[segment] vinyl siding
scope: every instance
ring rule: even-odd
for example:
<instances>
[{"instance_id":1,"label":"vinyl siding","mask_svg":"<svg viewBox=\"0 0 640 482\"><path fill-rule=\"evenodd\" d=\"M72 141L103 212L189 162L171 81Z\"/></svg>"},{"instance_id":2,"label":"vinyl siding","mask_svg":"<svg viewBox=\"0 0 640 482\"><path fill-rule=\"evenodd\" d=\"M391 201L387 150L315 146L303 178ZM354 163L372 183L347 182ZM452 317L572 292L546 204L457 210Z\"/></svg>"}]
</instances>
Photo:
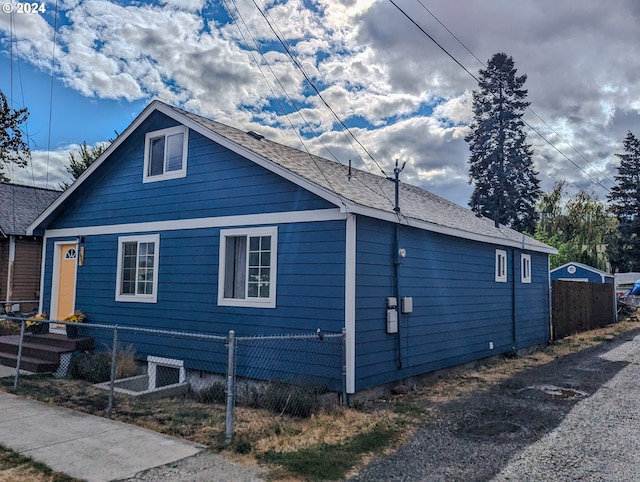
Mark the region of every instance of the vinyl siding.
<instances>
[{"instance_id":1,"label":"vinyl siding","mask_svg":"<svg viewBox=\"0 0 640 482\"><path fill-rule=\"evenodd\" d=\"M413 296L413 313L400 315L400 335L386 333L386 297L395 295L393 271L393 252L394 226L367 218L358 218L358 253L357 271L356 358L357 390L505 352L510 350L548 341L548 284L546 280L546 256L532 255L532 284L520 283L520 251L436 234L403 226L400 231L400 245L407 253L400 266L400 297ZM508 283L495 283L495 248L506 249L508 256ZM514 310L511 294L515 294L516 305ZM493 342L495 349L489 350L489 342ZM514 254L517 262L514 267L512 260ZM516 322L514 339L514 312Z\"/></svg>"},{"instance_id":2,"label":"vinyl siding","mask_svg":"<svg viewBox=\"0 0 640 482\"><path fill-rule=\"evenodd\" d=\"M69 202L73 207L49 225L49 229L106 225L249 214L309 210L335 207L318 197L213 142L194 131L190 130L188 135L189 143L186 177L143 184L144 144L144 133L176 125L174 121L170 120L160 113L155 113L127 139L77 192Z\"/></svg>"},{"instance_id":3,"label":"vinyl siding","mask_svg":"<svg viewBox=\"0 0 640 482\"><path fill-rule=\"evenodd\" d=\"M9 238L0 238L0 302L4 302L7 298L7 274L9 258Z\"/></svg>"},{"instance_id":4,"label":"vinyl siding","mask_svg":"<svg viewBox=\"0 0 640 482\"><path fill-rule=\"evenodd\" d=\"M40 238L17 236L15 240L15 257L12 278L12 286L7 288L7 283L9 256L9 239L0 240L0 301L5 301L10 287L12 293L11 300L19 301L38 300L39 293L41 261L42 239ZM26 313L36 309L38 303L20 303L21 312Z\"/></svg>"},{"instance_id":5,"label":"vinyl siding","mask_svg":"<svg viewBox=\"0 0 640 482\"><path fill-rule=\"evenodd\" d=\"M339 332L344 325L344 249L345 221L332 221L280 225L278 229L277 290L276 309L217 306L219 235L218 228L169 231L160 233L157 303L115 302L118 235L85 236L85 263L77 270L76 309L84 310L92 323L129 325L137 327L196 332L225 336L232 328L238 336L314 332L319 328L326 332ZM50 239L47 248L47 280L52 279L54 239ZM156 347L154 352L145 352L144 348L138 349L139 356L150 354L159 356L176 357L180 352L166 352L166 348ZM95 332L96 343L108 343L111 333ZM136 341L131 335L122 334L121 341L129 343ZM51 286L50 280L43 296L46 301L50 300Z\"/></svg>"}]
</instances>

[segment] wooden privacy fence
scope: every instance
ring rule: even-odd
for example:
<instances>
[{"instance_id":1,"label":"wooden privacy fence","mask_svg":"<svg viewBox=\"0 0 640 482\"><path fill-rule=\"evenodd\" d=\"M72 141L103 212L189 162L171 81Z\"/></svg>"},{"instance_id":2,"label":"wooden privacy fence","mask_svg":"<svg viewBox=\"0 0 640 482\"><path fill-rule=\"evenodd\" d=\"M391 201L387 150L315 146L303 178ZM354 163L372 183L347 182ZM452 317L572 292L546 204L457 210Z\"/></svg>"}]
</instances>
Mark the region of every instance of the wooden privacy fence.
<instances>
[{"instance_id":1,"label":"wooden privacy fence","mask_svg":"<svg viewBox=\"0 0 640 482\"><path fill-rule=\"evenodd\" d=\"M559 339L569 335L609 325L616 321L615 298L614 284L606 284L553 280L552 285L552 339Z\"/></svg>"}]
</instances>

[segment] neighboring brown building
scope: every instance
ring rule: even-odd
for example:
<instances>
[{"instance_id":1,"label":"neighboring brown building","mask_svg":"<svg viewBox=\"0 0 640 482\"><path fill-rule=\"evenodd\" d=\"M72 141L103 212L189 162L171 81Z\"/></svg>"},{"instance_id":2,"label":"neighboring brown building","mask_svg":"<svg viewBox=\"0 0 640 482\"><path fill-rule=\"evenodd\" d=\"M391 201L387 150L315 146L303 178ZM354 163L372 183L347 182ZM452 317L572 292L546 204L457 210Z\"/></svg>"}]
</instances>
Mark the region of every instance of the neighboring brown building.
<instances>
[{"instance_id":1,"label":"neighboring brown building","mask_svg":"<svg viewBox=\"0 0 640 482\"><path fill-rule=\"evenodd\" d=\"M39 296L42 243L42 238L37 236L26 236L26 229L48 205L55 200L62 192L57 191L11 184L0 183L0 312L19 312L26 313L37 309Z\"/></svg>"}]
</instances>

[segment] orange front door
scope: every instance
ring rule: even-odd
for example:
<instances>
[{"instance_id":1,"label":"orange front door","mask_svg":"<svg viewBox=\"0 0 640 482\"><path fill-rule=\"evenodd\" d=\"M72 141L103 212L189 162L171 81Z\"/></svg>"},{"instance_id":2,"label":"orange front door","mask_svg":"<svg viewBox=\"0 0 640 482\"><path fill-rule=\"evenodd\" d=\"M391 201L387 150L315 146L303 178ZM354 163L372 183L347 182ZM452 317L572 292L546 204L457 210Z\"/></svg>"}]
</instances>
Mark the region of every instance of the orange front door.
<instances>
[{"instance_id":1,"label":"orange front door","mask_svg":"<svg viewBox=\"0 0 640 482\"><path fill-rule=\"evenodd\" d=\"M52 313L52 318L58 320L62 320L74 312L76 281L76 268L77 248L77 244L64 244L59 246L59 264L58 285L57 308L56 313Z\"/></svg>"}]
</instances>

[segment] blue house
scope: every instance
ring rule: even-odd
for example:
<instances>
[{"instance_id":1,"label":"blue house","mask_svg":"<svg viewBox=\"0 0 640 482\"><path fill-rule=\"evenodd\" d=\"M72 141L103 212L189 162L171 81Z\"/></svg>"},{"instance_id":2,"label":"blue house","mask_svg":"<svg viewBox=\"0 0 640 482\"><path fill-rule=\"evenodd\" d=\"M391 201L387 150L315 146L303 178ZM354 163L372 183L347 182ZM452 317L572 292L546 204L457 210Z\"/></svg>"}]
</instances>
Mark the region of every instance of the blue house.
<instances>
[{"instance_id":1,"label":"blue house","mask_svg":"<svg viewBox=\"0 0 640 482\"><path fill-rule=\"evenodd\" d=\"M573 281L597 283L615 284L615 279L614 275L584 264L576 262L569 262L550 271L550 276L551 280Z\"/></svg>"},{"instance_id":2,"label":"blue house","mask_svg":"<svg viewBox=\"0 0 640 482\"><path fill-rule=\"evenodd\" d=\"M417 187L399 183L399 212L395 208L395 182L275 143L257 133L242 131L154 100L85 173L30 226L30 232L45 234L40 309L59 319L80 307L94 323L123 324L225 335L231 328L239 335L346 331L346 386L349 393L509 351L546 343L550 334L548 255L556 250Z\"/></svg>"}]
</instances>

